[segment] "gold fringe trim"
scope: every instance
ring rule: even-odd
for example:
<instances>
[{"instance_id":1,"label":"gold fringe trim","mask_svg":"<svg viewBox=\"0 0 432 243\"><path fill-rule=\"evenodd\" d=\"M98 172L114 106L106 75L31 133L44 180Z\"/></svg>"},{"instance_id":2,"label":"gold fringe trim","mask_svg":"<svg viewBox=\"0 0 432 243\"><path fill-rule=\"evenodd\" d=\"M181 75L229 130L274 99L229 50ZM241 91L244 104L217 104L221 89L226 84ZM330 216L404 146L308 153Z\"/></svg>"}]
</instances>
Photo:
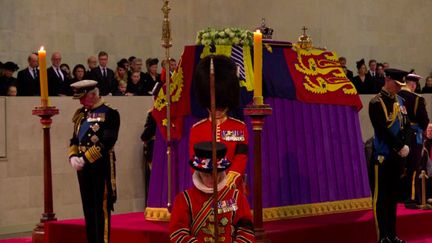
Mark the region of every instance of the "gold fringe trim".
<instances>
[{"instance_id":1,"label":"gold fringe trim","mask_svg":"<svg viewBox=\"0 0 432 243\"><path fill-rule=\"evenodd\" d=\"M309 204L296 205L268 208L263 208L263 217L264 221L271 221L285 219L298 218L303 217L323 215L330 214L364 210L372 208L372 202L371 198L358 198L360 199L343 200Z\"/></svg>"},{"instance_id":2,"label":"gold fringe trim","mask_svg":"<svg viewBox=\"0 0 432 243\"><path fill-rule=\"evenodd\" d=\"M146 220L151 221L169 221L170 219L170 214L167 208L153 208L147 207L145 210L144 215Z\"/></svg>"},{"instance_id":3,"label":"gold fringe trim","mask_svg":"<svg viewBox=\"0 0 432 243\"><path fill-rule=\"evenodd\" d=\"M365 210L371 209L372 205L372 201L370 197L368 198L364 198L345 200L327 202L308 204L284 206L279 207L265 208L263 210L263 221L271 221L304 217L314 216L347 212ZM145 213L145 219L152 221L170 221L170 214L166 208L146 208Z\"/></svg>"}]
</instances>

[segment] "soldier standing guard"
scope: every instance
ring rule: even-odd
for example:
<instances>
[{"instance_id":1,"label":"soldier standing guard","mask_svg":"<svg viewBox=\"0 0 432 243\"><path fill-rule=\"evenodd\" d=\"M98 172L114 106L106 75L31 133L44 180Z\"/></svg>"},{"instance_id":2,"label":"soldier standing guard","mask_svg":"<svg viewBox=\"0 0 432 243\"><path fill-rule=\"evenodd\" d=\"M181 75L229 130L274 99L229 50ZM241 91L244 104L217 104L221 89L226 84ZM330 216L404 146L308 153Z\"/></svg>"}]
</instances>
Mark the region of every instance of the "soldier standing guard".
<instances>
[{"instance_id":1,"label":"soldier standing guard","mask_svg":"<svg viewBox=\"0 0 432 243\"><path fill-rule=\"evenodd\" d=\"M421 200L420 193L421 191L419 177L421 170L420 163L423 144L423 133L427 128L429 121L428 115L426 110L425 99L419 95L415 93L417 83L421 78L420 76L412 73L410 73L406 78L407 85L402 88L398 95L402 97L405 101L404 104L406 108L410 122L413 136L409 137L409 142L410 152L407 158L405 167L406 171L402 180L402 193L403 199L407 208L416 209Z\"/></svg>"},{"instance_id":2,"label":"soldier standing guard","mask_svg":"<svg viewBox=\"0 0 432 243\"><path fill-rule=\"evenodd\" d=\"M385 69L386 74L384 88L369 102L369 116L374 129L375 134L373 144L374 149L371 163L373 188L373 208L378 239L379 243L404 243L405 241L399 239L396 235L397 194L400 177L402 173L402 165L404 158L409 154L409 148L405 141L405 131L410 126L403 100L397 93L400 91L401 87L405 85L405 78L408 72L396 69Z\"/></svg>"},{"instance_id":3,"label":"soldier standing guard","mask_svg":"<svg viewBox=\"0 0 432 243\"><path fill-rule=\"evenodd\" d=\"M227 112L234 109L239 105L240 89L239 80L237 74L237 65L229 58L222 55L216 55L214 56L208 56L201 60L197 68L196 74L194 82L196 96L201 106L205 108L210 112L210 58L213 58L215 69L216 122L216 141L223 143L227 146L227 157L232 163L232 167L228 169L227 176L228 185L239 189L245 191L243 178L246 168L248 149L248 132L246 124L241 121L228 116ZM194 154L193 145L199 142L212 140L211 128L212 129L210 113L208 117L194 124L190 131L189 144L189 154L192 160Z\"/></svg>"},{"instance_id":4,"label":"soldier standing guard","mask_svg":"<svg viewBox=\"0 0 432 243\"><path fill-rule=\"evenodd\" d=\"M116 199L115 160L114 146L117 140L120 123L120 117L118 112L107 105L100 96L96 81L90 80L83 80L70 85L74 90L74 99L79 99L83 107L77 110L73 116L74 128L69 150L69 159L70 163L77 171L86 225L87 238L89 243L105 243L109 242L110 234L110 224L111 212Z\"/></svg>"},{"instance_id":5,"label":"soldier standing guard","mask_svg":"<svg viewBox=\"0 0 432 243\"><path fill-rule=\"evenodd\" d=\"M194 145L194 154L193 159L188 162L195 171L192 178L194 186L190 189L178 194L174 202L169 226L170 238L171 242L181 243L192 242L215 242L214 235L214 224L218 223L218 236L219 242L241 242L250 243L255 241L253 227L251 211L246 198L242 192L237 189L230 188L227 183L227 177L224 171L230 167L232 163L226 158L227 147L222 143L216 143L217 165L217 182L218 198L217 205L218 215L217 220L214 219L213 208L213 184L215 180L212 173L213 168L212 155L212 142L201 142Z\"/></svg>"}]
</instances>

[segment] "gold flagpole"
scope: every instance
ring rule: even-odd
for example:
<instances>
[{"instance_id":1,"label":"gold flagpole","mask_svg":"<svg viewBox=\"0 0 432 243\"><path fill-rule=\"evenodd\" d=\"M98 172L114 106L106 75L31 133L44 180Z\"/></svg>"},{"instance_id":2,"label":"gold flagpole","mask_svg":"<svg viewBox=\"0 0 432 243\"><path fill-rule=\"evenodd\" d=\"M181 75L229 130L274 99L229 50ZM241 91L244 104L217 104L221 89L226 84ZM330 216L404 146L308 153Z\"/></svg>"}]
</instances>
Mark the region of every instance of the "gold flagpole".
<instances>
[{"instance_id":1,"label":"gold flagpole","mask_svg":"<svg viewBox=\"0 0 432 243\"><path fill-rule=\"evenodd\" d=\"M218 193L217 188L218 184L217 175L217 167L216 144L216 120L215 87L215 79L214 68L213 57L210 60L210 101L212 129L212 154L213 172L212 170L213 178L213 198L214 232L214 238L215 238L214 242L218 242Z\"/></svg>"},{"instance_id":2,"label":"gold flagpole","mask_svg":"<svg viewBox=\"0 0 432 243\"><path fill-rule=\"evenodd\" d=\"M171 40L171 33L169 16L169 12L171 9L169 6L169 0L165 0L162 9L161 9L164 15L163 23L162 28L162 46L165 50L165 62L166 86L167 124L167 178L168 182L167 199L167 207L170 212L172 207L171 198L171 139L171 134L170 127L171 129L170 104L171 104L170 99L170 81L169 62L170 56L169 49L172 45Z\"/></svg>"}]
</instances>

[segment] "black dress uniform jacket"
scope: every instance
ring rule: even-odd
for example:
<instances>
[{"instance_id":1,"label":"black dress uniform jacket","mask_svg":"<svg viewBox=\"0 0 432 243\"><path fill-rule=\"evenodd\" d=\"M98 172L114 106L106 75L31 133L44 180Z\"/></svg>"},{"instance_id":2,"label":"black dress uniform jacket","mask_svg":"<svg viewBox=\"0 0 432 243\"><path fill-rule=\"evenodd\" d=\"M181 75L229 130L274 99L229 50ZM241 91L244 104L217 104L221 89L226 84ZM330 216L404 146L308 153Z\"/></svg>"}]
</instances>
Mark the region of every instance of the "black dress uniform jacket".
<instances>
[{"instance_id":1,"label":"black dress uniform jacket","mask_svg":"<svg viewBox=\"0 0 432 243\"><path fill-rule=\"evenodd\" d=\"M86 222L87 236L89 243L98 242L107 242L103 239L109 239L110 219L110 213L116 200L115 159L114 146L117 140L120 123L120 117L118 112L101 101L94 108L89 110L84 108L78 109L73 117L74 127L74 131L70 142L69 157L75 156L82 157L85 162L84 168L78 171L78 176L83 207Z\"/></svg>"},{"instance_id":2,"label":"black dress uniform jacket","mask_svg":"<svg viewBox=\"0 0 432 243\"><path fill-rule=\"evenodd\" d=\"M421 184L418 178L421 171L420 160L421 162L421 154L423 146L423 131L425 131L429 122L428 114L426 110L425 99L419 95L405 88L404 88L398 93L405 101L405 105L412 129L413 136L411 136L408 146L410 147L410 152L407 158L405 167L407 171L402 179L402 191L401 199L406 202L406 207L415 207L415 202L419 203L421 198L419 193Z\"/></svg>"},{"instance_id":3,"label":"black dress uniform jacket","mask_svg":"<svg viewBox=\"0 0 432 243\"><path fill-rule=\"evenodd\" d=\"M378 241L386 238L393 239L396 237L397 194L399 189L399 181L402 173L404 159L398 153L406 144L406 136L405 132L410 126L402 98L391 94L383 89L369 102L369 116L375 132L374 145L374 155L371 165L371 185L373 201L373 208L377 229ZM378 147L378 140L382 146ZM384 148L379 152L379 148Z\"/></svg>"}]
</instances>

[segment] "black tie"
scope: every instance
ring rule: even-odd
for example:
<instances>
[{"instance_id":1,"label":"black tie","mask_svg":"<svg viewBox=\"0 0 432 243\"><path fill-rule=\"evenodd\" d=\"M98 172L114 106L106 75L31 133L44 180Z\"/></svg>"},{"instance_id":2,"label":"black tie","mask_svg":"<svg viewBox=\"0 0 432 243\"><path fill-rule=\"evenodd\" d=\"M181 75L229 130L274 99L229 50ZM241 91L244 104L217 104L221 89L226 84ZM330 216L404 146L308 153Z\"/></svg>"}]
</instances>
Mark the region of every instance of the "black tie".
<instances>
[{"instance_id":1,"label":"black tie","mask_svg":"<svg viewBox=\"0 0 432 243\"><path fill-rule=\"evenodd\" d=\"M37 79L38 77L37 69L35 68L33 69L34 79Z\"/></svg>"},{"instance_id":2,"label":"black tie","mask_svg":"<svg viewBox=\"0 0 432 243\"><path fill-rule=\"evenodd\" d=\"M61 71L57 68L55 68L56 72L58 77L63 81L63 76L62 78Z\"/></svg>"},{"instance_id":3,"label":"black tie","mask_svg":"<svg viewBox=\"0 0 432 243\"><path fill-rule=\"evenodd\" d=\"M105 79L106 75L107 77L106 68L103 68L103 76Z\"/></svg>"}]
</instances>

